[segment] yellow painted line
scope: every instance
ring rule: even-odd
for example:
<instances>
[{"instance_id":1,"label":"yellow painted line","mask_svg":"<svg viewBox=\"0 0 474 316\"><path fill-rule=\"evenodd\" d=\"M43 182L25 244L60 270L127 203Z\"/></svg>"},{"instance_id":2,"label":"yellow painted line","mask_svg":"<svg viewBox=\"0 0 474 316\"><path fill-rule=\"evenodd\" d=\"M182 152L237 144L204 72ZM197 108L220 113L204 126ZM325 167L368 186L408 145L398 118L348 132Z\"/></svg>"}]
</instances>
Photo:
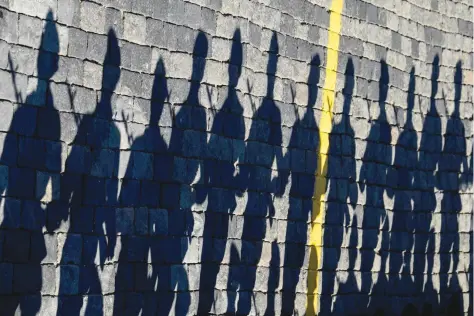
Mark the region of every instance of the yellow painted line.
<instances>
[{"instance_id":1,"label":"yellow painted line","mask_svg":"<svg viewBox=\"0 0 474 316\"><path fill-rule=\"evenodd\" d=\"M343 8L343 0L333 0L330 9L330 23L328 33L327 54L325 78L323 93L323 105L321 117L319 125L319 137L320 141L319 145L315 187L313 198L312 214L311 219L311 227L309 243L310 247L310 256L308 272L306 316L317 315L319 306L318 294L320 294L320 288L319 271L321 263L322 248L326 202L325 203L327 181L326 177L328 165L329 135L332 129L333 107L335 99L339 46L341 23L341 15Z\"/></svg>"}]
</instances>

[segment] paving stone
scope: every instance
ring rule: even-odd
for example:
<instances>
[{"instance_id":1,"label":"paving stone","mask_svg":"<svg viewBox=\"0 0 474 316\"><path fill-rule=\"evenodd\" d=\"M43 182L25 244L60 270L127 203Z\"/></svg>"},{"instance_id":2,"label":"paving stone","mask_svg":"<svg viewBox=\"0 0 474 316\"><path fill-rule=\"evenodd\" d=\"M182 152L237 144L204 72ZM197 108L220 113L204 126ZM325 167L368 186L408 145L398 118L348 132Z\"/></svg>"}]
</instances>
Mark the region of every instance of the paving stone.
<instances>
[{"instance_id":1,"label":"paving stone","mask_svg":"<svg viewBox=\"0 0 474 316\"><path fill-rule=\"evenodd\" d=\"M82 1L81 4L81 17L80 21L81 27L84 31L91 32L101 34L105 33L105 9L103 6L87 1Z\"/></svg>"},{"instance_id":2,"label":"paving stone","mask_svg":"<svg viewBox=\"0 0 474 316\"><path fill-rule=\"evenodd\" d=\"M450 292L465 292L465 311L469 311L467 275L469 267L469 208L472 198L470 169L472 108L469 97L472 31L467 2L429 1L426 9L408 2L391 4L352 1L344 4L331 129L321 126L326 68L328 30L331 17L330 1L250 1L238 2L215 0L110 0L102 1L54 0L0 0L0 55L10 56L16 73L14 89L8 58L0 59L0 145L0 189L1 193L0 270L3 280L0 293L9 299L15 293L23 312L47 314L83 309L90 313L116 314L117 306L130 314L134 308L150 315L158 312L155 295L173 300L176 294L175 314L234 313L245 305L243 314L304 314L309 280L316 278L310 264L313 249L308 244L317 181L322 171L327 178L324 237L317 298L322 314L374 314L377 308L388 306L398 314L420 294L418 276L432 273L431 282L440 291L439 306L449 305ZM200 289L205 263L214 265L217 281L210 309L201 313ZM109 48L106 34L111 27L116 32L120 59L114 59L117 67L103 66ZM231 42L238 27L242 43ZM413 66L415 71L414 89L408 73ZM413 274L409 284L400 267ZM327 150L321 132L330 133ZM0 299L0 305L9 307L16 302ZM426 271L425 260L433 260L432 271ZM440 57L438 70L432 63L437 53ZM382 59L386 60L388 76L380 65ZM97 108L98 102L110 102L110 106ZM274 37L279 47L269 46ZM196 39L206 37L206 46Z\"/></svg>"},{"instance_id":3,"label":"paving stone","mask_svg":"<svg viewBox=\"0 0 474 316\"><path fill-rule=\"evenodd\" d=\"M124 16L124 38L129 41L135 43L144 44L146 40L146 18L140 15L125 13Z\"/></svg>"}]
</instances>

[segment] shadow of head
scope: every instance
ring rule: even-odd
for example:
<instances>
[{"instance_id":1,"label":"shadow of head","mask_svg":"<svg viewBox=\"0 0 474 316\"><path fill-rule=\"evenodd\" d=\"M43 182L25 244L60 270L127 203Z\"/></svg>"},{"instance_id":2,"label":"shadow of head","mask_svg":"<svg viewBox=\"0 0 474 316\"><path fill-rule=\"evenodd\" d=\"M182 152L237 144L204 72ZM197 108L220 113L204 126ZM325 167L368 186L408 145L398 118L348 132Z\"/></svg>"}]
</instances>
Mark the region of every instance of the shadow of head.
<instances>
[{"instance_id":1,"label":"shadow of head","mask_svg":"<svg viewBox=\"0 0 474 316\"><path fill-rule=\"evenodd\" d=\"M352 95L354 87L354 80L355 82L354 74L355 70L354 69L354 64L352 58L349 58L347 62L344 74L345 78L344 86L343 90L343 94L347 96Z\"/></svg>"},{"instance_id":2,"label":"shadow of head","mask_svg":"<svg viewBox=\"0 0 474 316\"><path fill-rule=\"evenodd\" d=\"M310 65L310 69L307 82L308 86L308 107L312 107L316 102L318 90L318 85L320 78L320 64L321 66L320 56L317 54L312 57Z\"/></svg>"},{"instance_id":3,"label":"shadow of head","mask_svg":"<svg viewBox=\"0 0 474 316\"><path fill-rule=\"evenodd\" d=\"M433 99L436 95L438 90L439 68L439 56L437 55L435 55L432 65L431 84L431 96Z\"/></svg>"},{"instance_id":4,"label":"shadow of head","mask_svg":"<svg viewBox=\"0 0 474 316\"><path fill-rule=\"evenodd\" d=\"M383 104L386 100L388 92L389 84L389 75L388 66L385 60L383 58L380 62L380 67L379 90L379 102Z\"/></svg>"},{"instance_id":5,"label":"shadow of head","mask_svg":"<svg viewBox=\"0 0 474 316\"><path fill-rule=\"evenodd\" d=\"M413 110L415 101L415 88L416 84L415 73L415 69L416 68L412 67L410 73L409 84L408 89L407 100L408 112L410 112Z\"/></svg>"},{"instance_id":6,"label":"shadow of head","mask_svg":"<svg viewBox=\"0 0 474 316\"><path fill-rule=\"evenodd\" d=\"M37 64L38 70L38 77L47 80L51 78L58 69L58 64L59 56L58 58L59 48L59 38L57 29L56 25L53 21L53 13L51 9L47 13L45 26L42 34L41 43L41 48L38 54Z\"/></svg>"},{"instance_id":7,"label":"shadow of head","mask_svg":"<svg viewBox=\"0 0 474 316\"><path fill-rule=\"evenodd\" d=\"M243 61L243 50L241 40L241 34L240 29L236 29L233 36L232 43L230 58L228 67L229 75L229 87L235 87L237 84L241 74L242 65Z\"/></svg>"},{"instance_id":8,"label":"shadow of head","mask_svg":"<svg viewBox=\"0 0 474 316\"><path fill-rule=\"evenodd\" d=\"M208 40L205 34L200 30L196 38L194 47L193 52L193 64L192 81L199 82L203 80L204 74L206 59L205 59L208 53Z\"/></svg>"},{"instance_id":9,"label":"shadow of head","mask_svg":"<svg viewBox=\"0 0 474 316\"><path fill-rule=\"evenodd\" d=\"M114 30L110 29L107 35L107 48L106 53L103 64L102 88L108 90L113 91L118 83L120 76L120 69L119 67L121 62L120 49L118 44L118 40Z\"/></svg>"},{"instance_id":10,"label":"shadow of head","mask_svg":"<svg viewBox=\"0 0 474 316\"><path fill-rule=\"evenodd\" d=\"M458 61L456 65L456 68L454 76L455 92L454 100L455 102L456 112L459 108L459 104L461 96L462 86L462 76L463 78L462 69L462 62Z\"/></svg>"},{"instance_id":11,"label":"shadow of head","mask_svg":"<svg viewBox=\"0 0 474 316\"><path fill-rule=\"evenodd\" d=\"M267 92L266 94L268 99L273 99L273 93L275 81L275 77L277 68L278 55L279 49L278 41L276 32L273 32L268 51L267 75Z\"/></svg>"},{"instance_id":12,"label":"shadow of head","mask_svg":"<svg viewBox=\"0 0 474 316\"><path fill-rule=\"evenodd\" d=\"M150 109L150 125L157 126L159 120L162 113L164 104L169 95L166 78L166 71L164 63L161 57L157 63L155 69L154 76L154 80L152 89Z\"/></svg>"},{"instance_id":13,"label":"shadow of head","mask_svg":"<svg viewBox=\"0 0 474 316\"><path fill-rule=\"evenodd\" d=\"M267 75L272 76L276 75L278 56L279 50L279 46L276 32L272 32L272 37L270 42L270 46L268 52L268 54Z\"/></svg>"}]
</instances>

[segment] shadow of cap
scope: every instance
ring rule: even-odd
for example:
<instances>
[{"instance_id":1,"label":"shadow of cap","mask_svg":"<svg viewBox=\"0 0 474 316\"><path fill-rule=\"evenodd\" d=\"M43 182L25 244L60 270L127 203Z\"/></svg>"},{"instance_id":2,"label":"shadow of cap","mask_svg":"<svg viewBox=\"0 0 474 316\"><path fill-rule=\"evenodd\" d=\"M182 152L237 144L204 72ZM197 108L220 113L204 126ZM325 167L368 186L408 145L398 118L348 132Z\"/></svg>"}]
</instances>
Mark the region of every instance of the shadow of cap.
<instances>
[{"instance_id":1,"label":"shadow of cap","mask_svg":"<svg viewBox=\"0 0 474 316\"><path fill-rule=\"evenodd\" d=\"M53 13L51 9L47 13L45 24L41 38L41 46L38 55L37 63L38 71L38 77L44 79L48 79L52 77L54 73L58 70L58 62L59 58L58 55L60 46L59 45L59 38L57 29L56 25L53 21Z\"/></svg>"},{"instance_id":2,"label":"shadow of cap","mask_svg":"<svg viewBox=\"0 0 474 316\"><path fill-rule=\"evenodd\" d=\"M320 76L320 69L321 63L320 56L317 54L312 57L310 64L310 71L308 77L308 85L314 85L318 84Z\"/></svg>"},{"instance_id":3,"label":"shadow of cap","mask_svg":"<svg viewBox=\"0 0 474 316\"><path fill-rule=\"evenodd\" d=\"M463 77L462 70L462 62L458 61L456 65L456 68L454 76L455 92L454 100L455 102L456 111L458 111L459 106L459 102L461 98L462 82Z\"/></svg>"},{"instance_id":4,"label":"shadow of cap","mask_svg":"<svg viewBox=\"0 0 474 316\"><path fill-rule=\"evenodd\" d=\"M268 58L267 70L267 74L273 75L276 73L277 65L278 54L279 50L279 46L276 32L273 32L272 35L268 52L269 54Z\"/></svg>"},{"instance_id":5,"label":"shadow of cap","mask_svg":"<svg viewBox=\"0 0 474 316\"><path fill-rule=\"evenodd\" d=\"M193 54L194 56L207 57L208 51L208 40L204 32L200 31L199 32L196 38L195 43L193 50Z\"/></svg>"},{"instance_id":6,"label":"shadow of cap","mask_svg":"<svg viewBox=\"0 0 474 316\"><path fill-rule=\"evenodd\" d=\"M439 77L439 64L440 60L439 59L439 55L436 54L433 60L432 64L432 68L431 81L437 81Z\"/></svg>"},{"instance_id":7,"label":"shadow of cap","mask_svg":"<svg viewBox=\"0 0 474 316\"><path fill-rule=\"evenodd\" d=\"M56 24L53 20L53 13L51 9L50 9L47 14L46 18L45 25L42 35L41 42L41 49L49 52L59 54L59 38L57 29Z\"/></svg>"},{"instance_id":8,"label":"shadow of cap","mask_svg":"<svg viewBox=\"0 0 474 316\"><path fill-rule=\"evenodd\" d=\"M192 82L199 82L203 79L206 61L206 59L208 52L208 40L205 34L200 30L196 38L193 50L193 61Z\"/></svg>"},{"instance_id":9,"label":"shadow of cap","mask_svg":"<svg viewBox=\"0 0 474 316\"><path fill-rule=\"evenodd\" d=\"M113 29L109 29L107 36L107 50L105 55L103 64L102 85L102 89L107 90L113 91L118 83L120 76L120 68L119 68L121 61L120 49L116 35Z\"/></svg>"},{"instance_id":10,"label":"shadow of cap","mask_svg":"<svg viewBox=\"0 0 474 316\"><path fill-rule=\"evenodd\" d=\"M109 29L108 33L107 34L107 49L106 54L104 60L104 65L112 66L116 66L116 67L120 66L121 61L120 50L117 37L115 32L113 29Z\"/></svg>"},{"instance_id":11,"label":"shadow of cap","mask_svg":"<svg viewBox=\"0 0 474 316\"><path fill-rule=\"evenodd\" d=\"M229 68L229 87L235 87L241 74L242 69L243 57L243 49L241 41L241 33L239 28L237 28L234 33L232 40L232 44L228 68Z\"/></svg>"},{"instance_id":12,"label":"shadow of cap","mask_svg":"<svg viewBox=\"0 0 474 316\"><path fill-rule=\"evenodd\" d=\"M243 50L241 40L241 33L240 29L237 28L233 34L231 51L230 58L230 64L236 65L240 67L241 67L243 60Z\"/></svg>"},{"instance_id":13,"label":"shadow of cap","mask_svg":"<svg viewBox=\"0 0 474 316\"><path fill-rule=\"evenodd\" d=\"M416 81L415 72L415 67L412 67L410 71L410 75L408 88L407 101L408 111L409 111L413 110L414 106Z\"/></svg>"},{"instance_id":14,"label":"shadow of cap","mask_svg":"<svg viewBox=\"0 0 474 316\"><path fill-rule=\"evenodd\" d=\"M355 82L354 74L355 70L354 69L354 64L352 58L349 58L347 62L344 74L345 76L345 80L344 84L343 93L345 95L352 95L353 90L354 86L354 80Z\"/></svg>"},{"instance_id":15,"label":"shadow of cap","mask_svg":"<svg viewBox=\"0 0 474 316\"><path fill-rule=\"evenodd\" d=\"M388 85L389 83L389 73L388 66L385 60L383 59L381 59L380 64L380 71L381 69L379 83L382 85Z\"/></svg>"}]
</instances>

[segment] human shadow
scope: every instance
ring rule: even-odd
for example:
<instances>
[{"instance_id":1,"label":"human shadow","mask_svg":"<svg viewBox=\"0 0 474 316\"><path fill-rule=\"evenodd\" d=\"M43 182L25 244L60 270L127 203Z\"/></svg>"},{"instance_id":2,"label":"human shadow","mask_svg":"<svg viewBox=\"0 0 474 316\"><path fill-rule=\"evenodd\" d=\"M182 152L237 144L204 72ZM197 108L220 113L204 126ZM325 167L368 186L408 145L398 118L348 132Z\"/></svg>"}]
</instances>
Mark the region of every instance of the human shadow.
<instances>
[{"instance_id":1,"label":"human shadow","mask_svg":"<svg viewBox=\"0 0 474 316\"><path fill-rule=\"evenodd\" d=\"M442 147L441 128L441 121L436 106L436 96L438 92L439 66L439 57L435 56L432 63L430 107L424 119L420 141L417 167L419 171L415 177L415 186L421 190L420 201L414 201L413 210L414 208L416 216L416 233L414 243L414 252L420 254L415 262L413 269L414 277L414 290L418 293L422 293L423 301L433 305L435 310L438 302L437 294L433 286L433 279L432 281L435 247L435 235L432 227L433 215L437 205L436 192L436 173Z\"/></svg>"},{"instance_id":2,"label":"human shadow","mask_svg":"<svg viewBox=\"0 0 474 316\"><path fill-rule=\"evenodd\" d=\"M388 67L384 59L380 61L379 93L378 102L380 111L377 119L370 122L370 129L360 171L360 188L366 195L366 204L364 208L363 221L364 228L362 239L361 270L363 274L361 285L361 292L371 294L367 304L369 311L384 307L384 294L387 284L385 267L389 248L388 231L390 226L384 201L384 194L391 198L393 195L391 189L385 186L388 174L392 161L391 128L388 122L385 108L389 85L389 76ZM376 258L379 263L376 271L372 273Z\"/></svg>"},{"instance_id":3,"label":"human shadow","mask_svg":"<svg viewBox=\"0 0 474 316\"><path fill-rule=\"evenodd\" d=\"M350 123L351 106L355 83L355 71L353 61L350 57L346 65L344 87L342 92L344 99L341 120L333 125L330 138L328 165L328 204L326 214L326 224L324 235L324 245L328 245L327 254L323 256L323 269L331 272L327 282L323 286L325 291L336 296L331 312L329 304L321 304L321 313L346 314L350 309L343 300L345 294L357 292L357 280L355 268L355 263L357 258L358 230L358 224L355 211L351 212L349 208L353 209L357 206L358 190L356 180L356 170L354 130ZM338 282L337 268L341 263L348 270L345 283ZM344 239L347 244L343 249ZM345 252L345 256L341 256L341 252Z\"/></svg>"},{"instance_id":4,"label":"human shadow","mask_svg":"<svg viewBox=\"0 0 474 316\"><path fill-rule=\"evenodd\" d=\"M276 33L273 33L268 52L267 77L267 90L261 105L254 114L248 139L245 150L245 172L244 178L247 182L248 194L246 207L244 213L244 220L242 234L241 265L243 269L239 279L239 299L236 314L241 315L248 315L251 310L252 302L255 298L254 290L258 265L262 253L263 241L266 235L267 216L271 226L275 212L273 204L273 196L279 195L286 186L284 173L279 171L277 176L272 179L272 164L275 159L277 166L277 170L283 169L281 166L283 157L282 148L281 114L273 99L273 94L279 49Z\"/></svg>"},{"instance_id":5,"label":"human shadow","mask_svg":"<svg viewBox=\"0 0 474 316\"><path fill-rule=\"evenodd\" d=\"M317 158L309 153L316 152L319 145L317 124L314 110L319 90L318 86L320 75L320 67L321 63L319 55L314 55L310 63L310 70L307 81L308 89L308 98L306 106L301 114L296 112L297 119L293 126L289 144L289 151L294 162L291 169L290 179L291 187L289 193L289 204L287 220L287 227L285 237L285 250L284 254L281 307L281 315L292 315L295 311L296 289L300 279L300 274L303 267L307 240L307 222L312 210L312 198L314 191Z\"/></svg>"},{"instance_id":6,"label":"human shadow","mask_svg":"<svg viewBox=\"0 0 474 316\"><path fill-rule=\"evenodd\" d=\"M167 216L167 210L159 209L160 198L159 191L163 182L157 179L156 174L152 168L158 154L167 155L168 146L160 133L159 121L163 111L166 106L165 102L169 96L166 77L166 69L161 57L156 64L152 89L150 104L149 121L143 134L134 140L130 147L130 155L127 167L122 182L122 188L120 194L120 206L125 207L124 212L134 211L136 228L133 233L126 228L117 230L121 235L121 250L119 256L117 272L115 276L115 285L114 314L135 315L157 315L158 306L170 298L169 291L169 285L170 267L158 265L165 262L166 253L163 247L163 237L166 233L164 220ZM145 262L136 263L136 253L147 254L151 258L140 258ZM167 168L171 166L154 165L159 168ZM132 295L131 290L137 292ZM165 307L171 303L164 303Z\"/></svg>"},{"instance_id":7,"label":"human shadow","mask_svg":"<svg viewBox=\"0 0 474 316\"><path fill-rule=\"evenodd\" d=\"M206 132L207 120L205 108L200 104L199 94L205 68L208 51L208 41L206 35L200 30L194 43L192 73L189 91L186 99L181 106L175 106L173 123L168 150L169 154L162 156L155 161L155 174L158 180L165 182L161 185L161 207L170 211L168 221L168 235L165 246L166 252L166 262L171 265L170 272L169 292L161 294L158 306L158 315L167 315L172 313L173 301L176 300L174 314L179 315L184 315L188 313L191 300L187 270L184 260L189 247L190 237L194 223L191 208L196 204L201 204L205 201L207 193L203 185L203 163L200 159L206 152ZM192 193L185 198L181 196L183 186Z\"/></svg>"},{"instance_id":8,"label":"human shadow","mask_svg":"<svg viewBox=\"0 0 474 316\"><path fill-rule=\"evenodd\" d=\"M462 297L463 293L460 284L468 284L467 274L463 273L458 273L458 269L460 249L460 235L465 233L459 231L459 220L462 220L460 216L463 206L461 201L460 186L461 174L467 172L468 168L466 154L466 141L464 124L460 117L460 102L462 87L462 64L460 60L456 65L454 77L454 109L448 119L444 136L444 145L438 167L438 175L437 180L439 189L444 193L441 202L441 236L439 253L441 257L440 264L440 278L441 286L452 294L448 308L449 315L462 315L463 302ZM461 278L466 279L461 282Z\"/></svg>"},{"instance_id":9,"label":"human shadow","mask_svg":"<svg viewBox=\"0 0 474 316\"><path fill-rule=\"evenodd\" d=\"M211 312L214 301L214 292L220 267L224 258L225 247L221 246L221 240L227 240L229 235L229 227L237 202L237 196L242 196L243 184L240 173L235 174L238 170L236 166L239 157L232 154L231 147L234 140L244 140L245 132L245 127L243 119L243 108L238 98L236 88L242 71L243 51L240 29L236 29L232 39L232 44L228 68L229 77L227 95L221 109L215 114L207 146L207 157L204 168L205 180L205 188L208 193L208 206L205 212L200 278L198 311L198 315L207 315ZM236 285L235 277L238 273L235 269L238 263L238 257L232 254L228 275L228 291L234 293L228 295L228 312L234 312Z\"/></svg>"},{"instance_id":10,"label":"human shadow","mask_svg":"<svg viewBox=\"0 0 474 316\"><path fill-rule=\"evenodd\" d=\"M78 315L83 305L83 295L88 298L84 313L88 315L99 315L103 313L103 304L102 287L99 278L99 269L103 271L106 259L112 259L115 246L115 208L117 204L118 182L117 178L119 153L120 134L112 119L112 95L120 77L120 50L115 32L110 28L107 37L107 49L103 64L102 87L99 101L93 113L85 115L81 119L66 161L65 170L61 177L60 204L55 206L61 208L60 213L67 215L51 220L55 223L69 214L69 226L62 250L59 268L60 273L57 315Z\"/></svg>"},{"instance_id":11,"label":"human shadow","mask_svg":"<svg viewBox=\"0 0 474 316\"><path fill-rule=\"evenodd\" d=\"M389 274L389 287L386 291L394 296L409 295L417 295L412 283L411 275L412 249L414 241L415 231L415 220L418 215L417 209L412 209L412 205L419 205L419 199L414 184L415 170L418 164L418 151L417 153L418 141L417 135L413 125L413 114L415 99L415 90L416 80L414 67L411 68L407 97L407 104L406 119L402 131L399 136L395 148L393 167L389 176L389 183L393 188L394 202L389 245L390 249Z\"/></svg>"},{"instance_id":12,"label":"human shadow","mask_svg":"<svg viewBox=\"0 0 474 316\"><path fill-rule=\"evenodd\" d=\"M16 74L10 55L8 56L13 86L18 107L13 115L9 131L6 135L3 145L3 151L0 157L2 179L0 189L2 197L1 205L3 212L0 233L3 243L0 268L2 276L0 302L1 314L13 315L18 307L22 315L36 315L40 310L42 298L43 280L47 276L43 275L41 263L47 254L43 230L46 225L46 216L41 201L47 203L57 198L54 194L59 188L58 178L62 163L61 152L59 115L54 105L54 101L49 91L50 80L58 69L59 38L56 25L53 21L53 13L50 9L47 14L45 26L42 33L41 44L37 60L37 76L39 80L34 90L23 100L17 87ZM50 283L55 280L45 280ZM50 181L51 187L47 189Z\"/></svg>"}]
</instances>

